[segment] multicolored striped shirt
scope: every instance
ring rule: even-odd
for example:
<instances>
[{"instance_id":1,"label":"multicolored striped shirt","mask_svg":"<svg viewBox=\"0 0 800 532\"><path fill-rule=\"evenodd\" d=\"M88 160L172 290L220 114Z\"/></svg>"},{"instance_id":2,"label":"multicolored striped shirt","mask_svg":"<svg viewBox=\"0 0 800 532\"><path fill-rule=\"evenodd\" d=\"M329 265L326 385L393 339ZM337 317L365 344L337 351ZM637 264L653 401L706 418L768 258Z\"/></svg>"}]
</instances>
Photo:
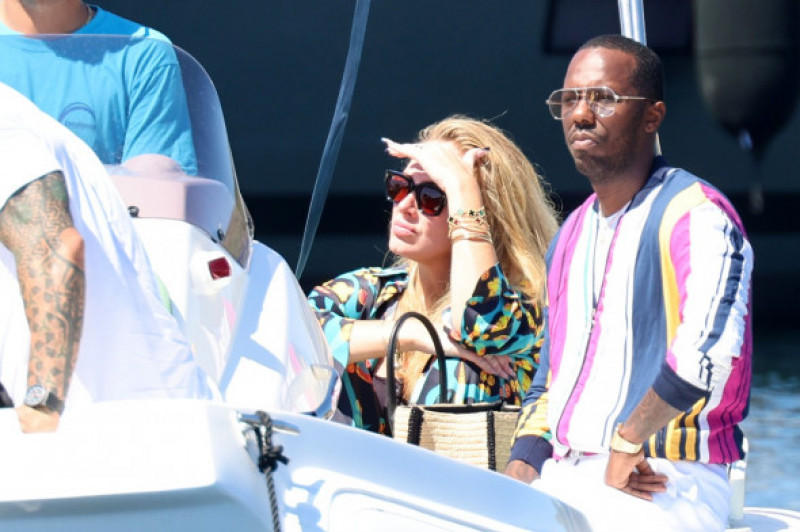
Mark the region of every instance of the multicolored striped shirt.
<instances>
[{"instance_id":1,"label":"multicolored striped shirt","mask_svg":"<svg viewBox=\"0 0 800 532\"><path fill-rule=\"evenodd\" d=\"M663 400L683 412L645 442L646 456L711 463L730 463L743 457L740 423L746 415L750 390L752 343L750 293L753 253L740 219L729 201L716 188L683 170L669 167L660 156L645 187L634 197L616 225L601 280L594 275L596 236L600 221L595 194L569 216L548 250L546 332L540 369L526 397L511 458L524 460L540 470L542 462L551 455L563 458L570 450L606 454L616 423L625 421L651 386Z\"/></svg>"},{"instance_id":2,"label":"multicolored striped shirt","mask_svg":"<svg viewBox=\"0 0 800 532\"><path fill-rule=\"evenodd\" d=\"M481 356L509 355L516 370L516 379L507 380L481 371L478 367L459 358L448 358L446 362L448 402L460 404L501 400L509 404L520 405L538 366L540 348L543 336L543 319L539 306L527 302L510 284L497 263L482 275L465 307L459 343ZM379 359L373 359L358 363L350 363L350 335L354 321L391 318L398 302L408 283L407 271L400 269L365 268L346 273L315 288L309 295L308 299L320 322L333 354L336 366L342 376L342 390L340 394L338 419L358 427L385 433L385 415L380 398L375 397L374 375ZM438 402L439 364L433 359L412 392L411 403L432 404ZM443 323L450 322L446 310Z\"/></svg>"}]
</instances>

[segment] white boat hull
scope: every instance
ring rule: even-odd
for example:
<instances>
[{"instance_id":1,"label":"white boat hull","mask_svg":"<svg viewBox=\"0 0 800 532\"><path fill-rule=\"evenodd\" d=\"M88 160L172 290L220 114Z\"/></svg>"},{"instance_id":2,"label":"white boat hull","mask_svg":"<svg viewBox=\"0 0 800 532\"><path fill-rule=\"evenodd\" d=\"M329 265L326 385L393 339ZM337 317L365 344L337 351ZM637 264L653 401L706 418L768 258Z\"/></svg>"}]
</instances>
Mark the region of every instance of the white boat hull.
<instances>
[{"instance_id":1,"label":"white boat hull","mask_svg":"<svg viewBox=\"0 0 800 532\"><path fill-rule=\"evenodd\" d=\"M272 524L266 480L256 467L254 439L241 435L248 430L227 405L187 400L101 402L70 418L65 418L61 430L51 434L22 435L12 410L0 412L0 423L6 435L0 465L4 480L0 489L0 524L4 529L77 531L112 530L272 530ZM274 475L283 530L530 530L532 509L542 530L582 530L582 516L566 505L502 475L462 464L409 445L316 418L290 413L277 413L275 424L292 430L275 430L274 443L282 445L289 464L279 465ZM487 497L486 493L502 494L502 503Z\"/></svg>"},{"instance_id":2,"label":"white boat hull","mask_svg":"<svg viewBox=\"0 0 800 532\"><path fill-rule=\"evenodd\" d=\"M257 468L257 449L251 428L226 404L187 400L102 402L64 419L58 433L22 435L13 410L0 411L0 429L5 434L0 469L4 473L0 491L0 525L4 530L43 531L274 530L266 478ZM317 418L285 412L273 413L273 444L281 445L288 464L279 463L273 476L282 530L293 531L444 531L578 531L591 529L580 513L565 504L501 474L463 464L419 448ZM800 530L800 513L767 508L746 508L744 518L732 531Z\"/></svg>"},{"instance_id":3,"label":"white boat hull","mask_svg":"<svg viewBox=\"0 0 800 532\"><path fill-rule=\"evenodd\" d=\"M0 425L4 435L0 469L4 480L0 486L0 526L5 530L143 531L151 530L268 530L271 526L270 514L265 511L266 486L247 452L234 412L224 405L186 400L99 403L63 420L61 429L56 433L22 435L13 409L0 411Z\"/></svg>"}]
</instances>

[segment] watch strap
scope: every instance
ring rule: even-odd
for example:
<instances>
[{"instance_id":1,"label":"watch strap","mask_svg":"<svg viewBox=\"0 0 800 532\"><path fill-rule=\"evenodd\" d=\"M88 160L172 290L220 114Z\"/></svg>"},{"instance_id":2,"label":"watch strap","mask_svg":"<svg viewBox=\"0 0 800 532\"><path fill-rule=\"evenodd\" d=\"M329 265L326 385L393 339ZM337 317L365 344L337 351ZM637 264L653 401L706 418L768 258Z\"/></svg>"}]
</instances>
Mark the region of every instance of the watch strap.
<instances>
[{"instance_id":1,"label":"watch strap","mask_svg":"<svg viewBox=\"0 0 800 532\"><path fill-rule=\"evenodd\" d=\"M63 414L64 409L65 405L64 401L59 398L55 393L48 391L47 397L44 406L50 410L55 412L59 414L59 415Z\"/></svg>"}]
</instances>

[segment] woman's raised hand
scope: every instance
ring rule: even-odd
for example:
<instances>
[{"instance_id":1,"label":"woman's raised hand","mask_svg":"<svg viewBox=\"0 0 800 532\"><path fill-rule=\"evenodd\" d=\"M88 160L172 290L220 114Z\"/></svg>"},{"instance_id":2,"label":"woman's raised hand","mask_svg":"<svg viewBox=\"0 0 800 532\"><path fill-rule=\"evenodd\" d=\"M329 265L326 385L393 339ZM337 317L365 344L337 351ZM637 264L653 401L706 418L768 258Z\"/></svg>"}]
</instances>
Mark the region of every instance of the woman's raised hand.
<instances>
[{"instance_id":1,"label":"woman's raised hand","mask_svg":"<svg viewBox=\"0 0 800 532\"><path fill-rule=\"evenodd\" d=\"M432 141L421 143L398 143L383 137L387 153L395 158L408 159L414 162L438 185L447 193L456 190L463 181L475 181L475 168L477 164L481 164L488 153L488 149L480 148L473 148L461 154L454 143L442 141Z\"/></svg>"}]
</instances>

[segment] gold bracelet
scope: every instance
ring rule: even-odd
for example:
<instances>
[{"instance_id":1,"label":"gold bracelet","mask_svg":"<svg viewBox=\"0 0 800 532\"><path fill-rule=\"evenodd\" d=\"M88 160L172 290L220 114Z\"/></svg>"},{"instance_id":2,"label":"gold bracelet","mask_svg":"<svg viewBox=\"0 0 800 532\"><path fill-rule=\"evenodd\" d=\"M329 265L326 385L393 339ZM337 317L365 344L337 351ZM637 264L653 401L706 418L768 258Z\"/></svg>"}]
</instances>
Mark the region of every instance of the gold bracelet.
<instances>
[{"instance_id":1,"label":"gold bracelet","mask_svg":"<svg viewBox=\"0 0 800 532\"><path fill-rule=\"evenodd\" d=\"M486 226L478 227L474 227L460 226L450 229L447 235L451 238L455 235L459 233L476 234L491 234L490 229Z\"/></svg>"},{"instance_id":2,"label":"gold bracelet","mask_svg":"<svg viewBox=\"0 0 800 532\"><path fill-rule=\"evenodd\" d=\"M488 243L493 244L492 236L487 232L466 231L463 228L459 230L458 234L451 235L451 242L455 243L455 242L463 240L474 241L483 241Z\"/></svg>"},{"instance_id":3,"label":"gold bracelet","mask_svg":"<svg viewBox=\"0 0 800 532\"><path fill-rule=\"evenodd\" d=\"M459 231L462 231L478 233L489 233L489 227L485 225L471 224L460 224L458 225L451 225L448 229L448 237L452 238L452 235Z\"/></svg>"}]
</instances>

